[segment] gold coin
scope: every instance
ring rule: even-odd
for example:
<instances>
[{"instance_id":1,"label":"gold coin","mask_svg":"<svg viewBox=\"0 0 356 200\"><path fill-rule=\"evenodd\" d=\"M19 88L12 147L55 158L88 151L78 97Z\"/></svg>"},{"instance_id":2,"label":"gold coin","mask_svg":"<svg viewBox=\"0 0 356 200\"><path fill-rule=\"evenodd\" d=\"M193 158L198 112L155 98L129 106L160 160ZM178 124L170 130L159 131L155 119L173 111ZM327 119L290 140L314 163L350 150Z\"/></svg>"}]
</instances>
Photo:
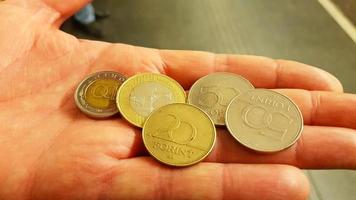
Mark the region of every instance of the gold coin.
<instances>
[{"instance_id":1,"label":"gold coin","mask_svg":"<svg viewBox=\"0 0 356 200\"><path fill-rule=\"evenodd\" d=\"M204 159L211 151L214 145L216 138L216 129L210 117L203 111L197 107L189 104L177 103L173 104L167 105L153 112L149 117L144 125L142 134L144 143L145 146L151 155L159 161L168 165L175 166L185 166L192 165Z\"/></svg>"},{"instance_id":2,"label":"gold coin","mask_svg":"<svg viewBox=\"0 0 356 200\"><path fill-rule=\"evenodd\" d=\"M81 111L91 117L98 118L106 118L116 114L118 111L115 100L116 98L117 91L121 84L125 81L125 77L119 73L107 71L95 73L89 76L82 81L77 88L74 96L76 104Z\"/></svg>"},{"instance_id":3,"label":"gold coin","mask_svg":"<svg viewBox=\"0 0 356 200\"><path fill-rule=\"evenodd\" d=\"M208 114L216 125L225 125L225 115L227 107L233 98L249 90L254 89L254 87L249 81L238 75L231 73L220 72L222 73L216 73L210 74L200 79L195 83L194 83L189 92L188 99L188 103L195 105L207 112Z\"/></svg>"},{"instance_id":4,"label":"gold coin","mask_svg":"<svg viewBox=\"0 0 356 200\"><path fill-rule=\"evenodd\" d=\"M142 127L145 121L152 111L165 105L173 103L185 103L186 99L186 94L184 89L173 79L167 76L159 74L149 73L142 73L134 76L130 78L122 85L118 91L116 102L119 109L123 117L132 124L139 127Z\"/></svg>"},{"instance_id":5,"label":"gold coin","mask_svg":"<svg viewBox=\"0 0 356 200\"><path fill-rule=\"evenodd\" d=\"M276 152L288 148L296 142L300 136L303 128L303 120L301 112L295 103L286 96L274 91L262 89L258 89L244 93L233 99L228 108L226 114L226 124L229 131L235 139L243 145L251 149L262 152Z\"/></svg>"}]
</instances>

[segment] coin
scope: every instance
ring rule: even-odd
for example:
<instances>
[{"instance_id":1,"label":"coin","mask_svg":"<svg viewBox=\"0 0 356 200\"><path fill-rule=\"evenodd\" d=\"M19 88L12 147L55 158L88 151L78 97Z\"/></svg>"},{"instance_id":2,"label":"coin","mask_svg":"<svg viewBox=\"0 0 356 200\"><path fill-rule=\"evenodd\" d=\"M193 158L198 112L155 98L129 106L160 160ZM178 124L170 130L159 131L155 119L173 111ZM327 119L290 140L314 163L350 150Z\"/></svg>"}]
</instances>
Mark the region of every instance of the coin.
<instances>
[{"instance_id":1,"label":"coin","mask_svg":"<svg viewBox=\"0 0 356 200\"><path fill-rule=\"evenodd\" d=\"M116 114L118 111L115 100L116 98L117 91L120 86L125 80L126 78L122 75L118 73L109 71L104 71L92 74L86 78L79 84L77 88L74 96L77 107L84 113L91 117L96 118L106 118Z\"/></svg>"},{"instance_id":2,"label":"coin","mask_svg":"<svg viewBox=\"0 0 356 200\"><path fill-rule=\"evenodd\" d=\"M229 104L233 98L249 90L254 89L254 87L249 81L242 77L238 75L231 73L219 72L221 73L213 73L201 78L196 82L192 86L188 95L188 103L195 105L207 112L208 114L216 125L225 125L225 117L226 109Z\"/></svg>"},{"instance_id":3,"label":"coin","mask_svg":"<svg viewBox=\"0 0 356 200\"><path fill-rule=\"evenodd\" d=\"M256 90L252 90L233 99L228 107L226 114L226 124L229 131L235 139L243 145L251 149L262 152L273 152L280 151L289 147L297 141L301 134L303 127L303 120L301 112L295 103L286 96L274 91L262 89L258 89Z\"/></svg>"},{"instance_id":4,"label":"coin","mask_svg":"<svg viewBox=\"0 0 356 200\"><path fill-rule=\"evenodd\" d=\"M203 111L197 107L189 104L179 103L170 104L160 108L152 113L144 124L142 135L145 147L152 156L162 163L173 166L188 166L197 163L205 158L212 151L216 138L216 129L210 117Z\"/></svg>"},{"instance_id":5,"label":"coin","mask_svg":"<svg viewBox=\"0 0 356 200\"><path fill-rule=\"evenodd\" d=\"M125 119L135 126L142 127L145 121L152 111L165 105L173 103L185 103L186 99L186 94L184 89L173 79L167 76L159 74L149 73L143 73L134 76L130 78L122 85L118 91L116 102L120 112Z\"/></svg>"}]
</instances>

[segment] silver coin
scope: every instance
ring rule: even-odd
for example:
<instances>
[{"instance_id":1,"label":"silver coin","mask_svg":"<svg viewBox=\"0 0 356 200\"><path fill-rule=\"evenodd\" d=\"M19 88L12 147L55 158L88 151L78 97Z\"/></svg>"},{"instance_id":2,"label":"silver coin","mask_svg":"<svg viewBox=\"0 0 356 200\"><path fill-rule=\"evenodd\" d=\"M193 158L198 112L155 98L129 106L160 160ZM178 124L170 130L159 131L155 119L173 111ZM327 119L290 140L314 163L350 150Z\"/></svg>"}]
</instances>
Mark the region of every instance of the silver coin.
<instances>
[{"instance_id":1,"label":"silver coin","mask_svg":"<svg viewBox=\"0 0 356 200\"><path fill-rule=\"evenodd\" d=\"M254 89L254 86L246 79L236 74L223 72L213 73L203 77L194 83L189 92L188 98L188 102L204 110L212 119L215 125L225 125L225 115L227 107L233 98L241 94L250 90Z\"/></svg>"},{"instance_id":2,"label":"silver coin","mask_svg":"<svg viewBox=\"0 0 356 200\"><path fill-rule=\"evenodd\" d=\"M242 94L234 98L228 106L226 114L226 126L233 137L240 143L248 148L252 149L259 152L275 152L283 150L293 145L299 138L303 129L303 119L302 114L297 105L288 97L275 91L263 89L256 89Z\"/></svg>"}]
</instances>

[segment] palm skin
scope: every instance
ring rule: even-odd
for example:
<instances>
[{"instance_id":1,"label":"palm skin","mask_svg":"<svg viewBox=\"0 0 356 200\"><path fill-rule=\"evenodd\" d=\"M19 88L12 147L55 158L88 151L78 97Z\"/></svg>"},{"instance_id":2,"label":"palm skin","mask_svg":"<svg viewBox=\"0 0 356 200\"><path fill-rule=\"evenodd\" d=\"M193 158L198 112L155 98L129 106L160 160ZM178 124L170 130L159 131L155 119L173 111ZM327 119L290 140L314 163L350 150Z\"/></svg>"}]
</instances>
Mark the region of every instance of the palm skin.
<instances>
[{"instance_id":1,"label":"palm skin","mask_svg":"<svg viewBox=\"0 0 356 200\"><path fill-rule=\"evenodd\" d=\"M356 95L342 94L342 86L334 77L318 69L299 63L253 56L219 55L201 52L157 50L126 45L81 40L58 30L58 26L69 16L86 4L85 0L61 2L48 0L11 0L0 3L0 149L0 199L204 199L307 199L309 186L305 177L295 166L303 168L341 168L356 169ZM164 73L174 78L187 88L201 76L216 71L228 71L240 74L250 80L256 87L275 88L291 97L302 110L306 125L301 138L295 145L285 151L274 154L263 155L246 150L231 138L225 129L219 129L215 149L204 162L191 167L180 169L166 167L148 157L142 144L141 131L119 118L104 120L94 120L83 115L74 105L73 94L78 83L88 74L104 70L117 71L128 76L141 72ZM263 68L264 74L260 73Z\"/></svg>"}]
</instances>

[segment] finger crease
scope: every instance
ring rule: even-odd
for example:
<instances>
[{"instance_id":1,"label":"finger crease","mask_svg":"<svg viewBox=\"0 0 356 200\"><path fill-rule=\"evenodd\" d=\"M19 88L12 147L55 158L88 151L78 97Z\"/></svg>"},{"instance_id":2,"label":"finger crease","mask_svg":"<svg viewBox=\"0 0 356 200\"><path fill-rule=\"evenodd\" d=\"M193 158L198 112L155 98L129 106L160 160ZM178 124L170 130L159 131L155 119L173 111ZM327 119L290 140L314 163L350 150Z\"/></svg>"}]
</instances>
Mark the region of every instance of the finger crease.
<instances>
[{"instance_id":1,"label":"finger crease","mask_svg":"<svg viewBox=\"0 0 356 200\"><path fill-rule=\"evenodd\" d=\"M221 190L220 199L225 200L223 199L227 199L226 194L227 193L226 191L232 188L231 185L233 184L232 181L230 173L228 167L230 165L221 165L222 167L222 176L220 186Z\"/></svg>"},{"instance_id":2,"label":"finger crease","mask_svg":"<svg viewBox=\"0 0 356 200\"><path fill-rule=\"evenodd\" d=\"M304 166L305 164L303 158L304 158L303 154L304 144L304 138L302 134L301 136L297 142L295 148L295 162L298 167L302 167L302 166L304 162Z\"/></svg>"},{"instance_id":3,"label":"finger crease","mask_svg":"<svg viewBox=\"0 0 356 200\"><path fill-rule=\"evenodd\" d=\"M155 199L158 199L156 200L171 198L170 196L172 187L174 187L172 183L172 172L168 169L166 172L168 173L163 173L159 171L157 171L158 176L156 192Z\"/></svg>"},{"instance_id":4,"label":"finger crease","mask_svg":"<svg viewBox=\"0 0 356 200\"><path fill-rule=\"evenodd\" d=\"M315 120L317 115L318 108L320 104L321 100L321 97L319 93L317 92L311 92L310 94L312 107L310 112L310 117L309 122L310 120L310 125L314 125L315 124Z\"/></svg>"},{"instance_id":5,"label":"finger crease","mask_svg":"<svg viewBox=\"0 0 356 200\"><path fill-rule=\"evenodd\" d=\"M273 60L275 64L275 83L274 81L275 88L278 88L280 84L279 85L280 79L280 74L281 74L283 69L279 61L280 60Z\"/></svg>"},{"instance_id":6,"label":"finger crease","mask_svg":"<svg viewBox=\"0 0 356 200\"><path fill-rule=\"evenodd\" d=\"M162 50L159 50L157 49L158 56L160 57L160 61L161 61L159 66L157 65L156 67L157 69L160 73L168 75L168 65L165 60L164 57L164 56L161 51Z\"/></svg>"},{"instance_id":7,"label":"finger crease","mask_svg":"<svg viewBox=\"0 0 356 200\"><path fill-rule=\"evenodd\" d=\"M229 55L221 54L212 54L213 56L213 70L217 72L221 72L226 71L227 66L229 66L230 55L229 57Z\"/></svg>"}]
</instances>

